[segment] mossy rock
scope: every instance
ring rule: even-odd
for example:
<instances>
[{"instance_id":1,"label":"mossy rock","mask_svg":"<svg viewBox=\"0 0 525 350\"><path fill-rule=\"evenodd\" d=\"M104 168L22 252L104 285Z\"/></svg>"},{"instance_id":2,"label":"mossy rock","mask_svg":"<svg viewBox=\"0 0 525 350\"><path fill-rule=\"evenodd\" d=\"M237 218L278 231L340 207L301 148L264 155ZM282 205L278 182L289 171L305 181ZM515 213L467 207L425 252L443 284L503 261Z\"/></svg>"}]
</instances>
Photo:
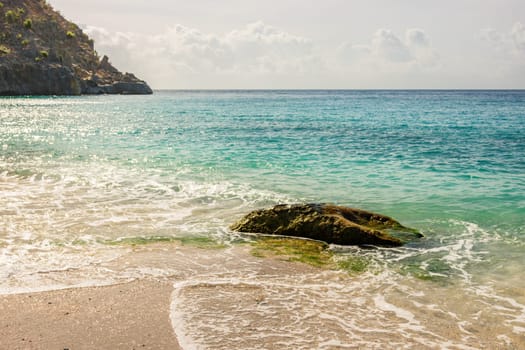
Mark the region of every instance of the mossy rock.
<instances>
[{"instance_id":1,"label":"mossy rock","mask_svg":"<svg viewBox=\"0 0 525 350\"><path fill-rule=\"evenodd\" d=\"M278 205L272 208L253 211L229 227L234 231L307 238L342 245L371 245L391 247L400 245L423 236L413 229L404 226L395 220L387 216L358 209L328 204L294 204L292 205Z\"/></svg>"}]
</instances>

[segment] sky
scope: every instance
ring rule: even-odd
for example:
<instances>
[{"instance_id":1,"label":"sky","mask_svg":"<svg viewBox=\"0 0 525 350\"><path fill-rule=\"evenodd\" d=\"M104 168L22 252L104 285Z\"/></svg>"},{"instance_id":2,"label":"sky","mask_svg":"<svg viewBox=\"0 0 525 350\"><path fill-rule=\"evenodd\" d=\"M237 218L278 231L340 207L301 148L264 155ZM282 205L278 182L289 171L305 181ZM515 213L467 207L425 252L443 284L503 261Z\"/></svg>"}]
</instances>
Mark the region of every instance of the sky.
<instances>
[{"instance_id":1,"label":"sky","mask_svg":"<svg viewBox=\"0 0 525 350\"><path fill-rule=\"evenodd\" d=\"M95 40L95 47L100 55L106 54L119 70L131 72L145 80L155 89L525 89L525 0L519 0L221 0L89 0L47 0L63 15L81 26L86 33Z\"/></svg>"}]
</instances>

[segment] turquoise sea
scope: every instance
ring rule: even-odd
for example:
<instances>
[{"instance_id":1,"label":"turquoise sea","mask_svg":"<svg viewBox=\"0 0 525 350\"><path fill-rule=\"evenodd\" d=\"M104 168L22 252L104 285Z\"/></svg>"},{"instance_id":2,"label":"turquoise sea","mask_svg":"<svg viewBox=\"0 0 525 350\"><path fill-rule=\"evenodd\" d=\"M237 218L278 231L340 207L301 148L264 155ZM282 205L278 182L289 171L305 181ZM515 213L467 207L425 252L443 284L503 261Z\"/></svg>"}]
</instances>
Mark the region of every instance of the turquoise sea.
<instances>
[{"instance_id":1,"label":"turquoise sea","mask_svg":"<svg viewBox=\"0 0 525 350\"><path fill-rule=\"evenodd\" d=\"M133 278L168 276L176 279L171 323L186 348L282 348L313 349L385 348L525 349L525 104L525 91L298 91L158 91L151 96L26 97L0 99L0 294L110 283ZM266 260L238 252L237 242L251 239L232 233L227 226L253 209L298 202L327 202L381 212L423 232L425 238L398 249L378 249L332 246L338 257L355 256L368 262L366 271L356 274L312 269L292 274L284 268L278 273L260 272ZM139 259L133 248L115 243L141 239L160 240L181 237L212 239L227 248L203 251L184 260L154 262ZM263 291L269 303L247 316L225 302L251 288ZM256 337L246 329L231 327L232 320L260 316ZM211 323L202 309L223 303L225 309L218 311ZM206 261L211 256L227 261L219 267ZM291 315L284 326L273 315ZM214 300L206 288L215 283ZM225 339L241 339L237 346L227 343ZM237 258L246 264L228 265ZM326 331L315 336L320 324Z\"/></svg>"}]
</instances>

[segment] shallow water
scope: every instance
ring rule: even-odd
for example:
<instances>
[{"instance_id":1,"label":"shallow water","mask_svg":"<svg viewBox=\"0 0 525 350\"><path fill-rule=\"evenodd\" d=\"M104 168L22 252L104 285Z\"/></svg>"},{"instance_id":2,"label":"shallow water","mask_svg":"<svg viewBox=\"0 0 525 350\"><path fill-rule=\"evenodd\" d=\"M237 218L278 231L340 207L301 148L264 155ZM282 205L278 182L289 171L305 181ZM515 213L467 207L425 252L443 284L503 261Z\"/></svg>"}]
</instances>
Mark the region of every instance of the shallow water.
<instances>
[{"instance_id":1,"label":"shallow water","mask_svg":"<svg viewBox=\"0 0 525 350\"><path fill-rule=\"evenodd\" d=\"M525 283L521 277L525 261L525 91L163 91L151 96L112 96L48 98L1 98L0 105L0 293L9 293L108 283L147 276L175 278L173 320L179 336L186 340L188 348L297 348L396 348L525 348ZM349 276L347 272L291 267L289 263L253 257L236 243L250 239L230 233L227 226L249 210L287 202L330 202L382 212L422 231L426 238L402 248L388 249L332 248L338 259L351 254L371 261L365 273ZM208 237L230 248L207 250L179 250L175 265L165 250L126 245L125 241L160 240L189 237Z\"/></svg>"}]
</instances>

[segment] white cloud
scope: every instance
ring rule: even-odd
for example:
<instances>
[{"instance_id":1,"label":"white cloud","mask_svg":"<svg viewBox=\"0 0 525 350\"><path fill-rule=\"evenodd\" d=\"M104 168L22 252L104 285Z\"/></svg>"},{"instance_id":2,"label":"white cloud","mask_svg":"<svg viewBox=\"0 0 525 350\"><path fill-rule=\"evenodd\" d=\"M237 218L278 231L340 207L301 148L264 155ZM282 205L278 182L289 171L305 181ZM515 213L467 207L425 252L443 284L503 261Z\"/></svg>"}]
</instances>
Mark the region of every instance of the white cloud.
<instances>
[{"instance_id":1,"label":"white cloud","mask_svg":"<svg viewBox=\"0 0 525 350\"><path fill-rule=\"evenodd\" d=\"M516 58L523 59L523 54L525 54L525 26L520 22L516 22L510 31L506 32L501 32L492 28L483 29L481 32L481 37L485 42L489 44L489 48L493 51L494 54L510 59Z\"/></svg>"},{"instance_id":2,"label":"white cloud","mask_svg":"<svg viewBox=\"0 0 525 350\"><path fill-rule=\"evenodd\" d=\"M155 88L399 88L496 87L522 86L521 82L525 68L525 28L520 22L516 23L505 32L490 29L482 30L483 41L471 40L471 51L445 50L443 40L439 41L443 56L439 55L425 29L410 28L399 34L387 29L377 29L368 41L325 44L258 21L224 33L210 33L178 24L173 25L158 33L149 35L129 32L113 32L97 27L86 27L85 32L95 40L95 45L101 54L107 54L116 67L124 71L129 71L146 80Z\"/></svg>"},{"instance_id":3,"label":"white cloud","mask_svg":"<svg viewBox=\"0 0 525 350\"><path fill-rule=\"evenodd\" d=\"M486 28L481 31L481 38L486 41L497 45L503 42L504 41L504 37L501 33L494 29L490 28Z\"/></svg>"},{"instance_id":4,"label":"white cloud","mask_svg":"<svg viewBox=\"0 0 525 350\"><path fill-rule=\"evenodd\" d=\"M424 31L420 29L414 28L407 30L405 35L406 39L405 39L408 46L409 47L416 48L423 47L427 47L431 44L430 43L429 39Z\"/></svg>"},{"instance_id":5,"label":"white cloud","mask_svg":"<svg viewBox=\"0 0 525 350\"><path fill-rule=\"evenodd\" d=\"M97 44L103 46L116 46L123 47L127 49L133 49L132 37L128 34L120 32L115 33L111 33L103 28L91 26L86 26L83 30L90 36L97 39Z\"/></svg>"},{"instance_id":6,"label":"white cloud","mask_svg":"<svg viewBox=\"0 0 525 350\"><path fill-rule=\"evenodd\" d=\"M162 33L151 35L131 33L110 33L103 28L87 27L85 31L94 39L97 49L108 54L117 67L131 70L131 67L142 66L137 72L138 76L142 68L146 76L153 76L154 84L161 80L166 80L168 74L174 79L181 77L195 79L211 79L215 76L242 75L244 79L265 74L302 75L313 67L322 65L318 57L314 55L312 43L309 39L294 35L259 21L222 35L203 33L196 29L183 26L179 24L171 26ZM152 72L152 65L156 71L162 70L163 74Z\"/></svg>"},{"instance_id":7,"label":"white cloud","mask_svg":"<svg viewBox=\"0 0 525 350\"><path fill-rule=\"evenodd\" d=\"M405 37L402 41L393 31L386 29L380 29L375 32L369 44L357 44L343 43L338 49L338 53L343 64L352 65L353 63L368 64L372 64L377 68L389 70L399 70L403 64L412 67L431 67L437 64L439 57L436 51L431 45L430 40L424 31L420 29L407 29L405 33Z\"/></svg>"},{"instance_id":8,"label":"white cloud","mask_svg":"<svg viewBox=\"0 0 525 350\"><path fill-rule=\"evenodd\" d=\"M492 81L503 82L505 87L509 86L514 88L523 86L523 82L525 78L525 28L520 22L516 22L512 27L505 31L502 31L491 28L481 30L481 44L479 57L476 64L471 64L478 69L483 76L491 78Z\"/></svg>"},{"instance_id":9,"label":"white cloud","mask_svg":"<svg viewBox=\"0 0 525 350\"><path fill-rule=\"evenodd\" d=\"M525 53L525 26L520 22L516 22L518 23L515 23L511 32L511 35L515 45L516 49Z\"/></svg>"},{"instance_id":10,"label":"white cloud","mask_svg":"<svg viewBox=\"0 0 525 350\"><path fill-rule=\"evenodd\" d=\"M372 50L376 55L385 59L392 62L408 62L414 59L407 45L400 40L392 31L385 29L379 29L375 34L372 40Z\"/></svg>"}]
</instances>

